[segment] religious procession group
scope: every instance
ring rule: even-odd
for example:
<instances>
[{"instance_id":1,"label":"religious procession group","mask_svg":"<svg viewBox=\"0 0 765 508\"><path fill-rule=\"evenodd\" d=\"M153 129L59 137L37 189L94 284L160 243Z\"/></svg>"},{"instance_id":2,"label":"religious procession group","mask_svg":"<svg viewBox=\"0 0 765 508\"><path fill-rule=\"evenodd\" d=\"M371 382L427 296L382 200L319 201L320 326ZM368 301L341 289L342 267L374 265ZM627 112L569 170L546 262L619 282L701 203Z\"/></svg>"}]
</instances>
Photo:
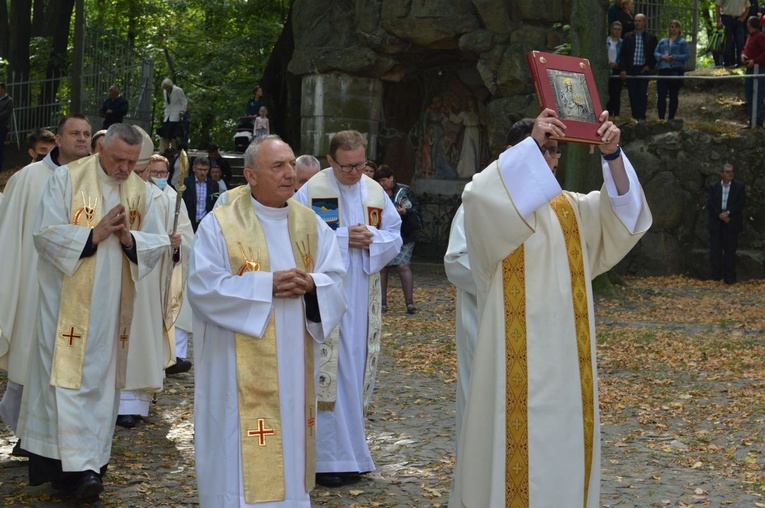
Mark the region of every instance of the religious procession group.
<instances>
[{"instance_id":1,"label":"religious procession group","mask_svg":"<svg viewBox=\"0 0 765 508\"><path fill-rule=\"evenodd\" d=\"M48 484L84 502L101 495L122 391L154 393L162 389L164 369L174 361L178 308L188 301L194 337L196 479L201 507L309 507L313 485L340 486L376 469L365 438L364 413L373 393L381 326L379 272L401 250L400 214L381 186L364 174L367 140L357 131L340 131L331 139L326 167L296 191L295 153L277 136L261 136L247 148L244 158L246 185L225 192L194 233L174 190L161 179L168 167L145 132L125 124L110 125L99 153L90 156L90 125L83 115L70 115L61 120L54 150L10 177L0 209L0 242L9 248L6 270L0 273L0 366L8 370L9 385L0 404L0 415L18 435L20 451L29 456L29 485ZM604 189L585 195L563 192L554 176L560 154L554 138L564 135L565 125L548 109L536 119L521 121L510 130L509 148L466 187L463 204L453 224L446 264L450 279L458 286L458 452L451 506L599 506L599 434L591 278L617 264L649 227L652 219L634 170L619 147L620 131L603 112L600 128Z\"/></svg>"}]
</instances>

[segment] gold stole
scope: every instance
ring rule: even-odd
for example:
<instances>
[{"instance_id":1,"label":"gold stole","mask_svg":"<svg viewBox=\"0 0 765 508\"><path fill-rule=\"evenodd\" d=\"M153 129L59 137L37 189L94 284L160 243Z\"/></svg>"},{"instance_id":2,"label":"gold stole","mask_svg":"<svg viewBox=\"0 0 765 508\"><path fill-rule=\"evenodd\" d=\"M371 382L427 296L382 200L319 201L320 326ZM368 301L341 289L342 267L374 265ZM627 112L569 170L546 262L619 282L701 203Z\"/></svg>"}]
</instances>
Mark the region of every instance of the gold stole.
<instances>
[{"instance_id":1,"label":"gold stole","mask_svg":"<svg viewBox=\"0 0 765 508\"><path fill-rule=\"evenodd\" d=\"M529 507L528 380L524 245L522 245L503 261L503 281L505 316L506 358L506 460L505 467L506 507ZM585 465L583 507L587 504L593 457L594 421L594 385L587 295L588 287L585 275L583 252L578 223L572 205L564 195L559 195L549 203L556 214L564 236L569 266L579 365L583 413Z\"/></svg>"},{"instance_id":2,"label":"gold stole","mask_svg":"<svg viewBox=\"0 0 765 508\"><path fill-rule=\"evenodd\" d=\"M368 283L368 318L367 351L362 398L365 410L376 372L379 353L382 323L381 316L381 296L380 273L369 274ZM320 347L319 410L333 411L337 396L337 386L339 347L339 324ZM366 225L381 228L382 213L387 199L389 199L380 185L372 179L362 175L361 183L367 185L367 198L363 205ZM312 205L314 200L332 198L337 200L338 221L341 227L349 226L344 222L341 212L340 195L329 185L328 174L333 168L327 168L313 177L309 186L309 205Z\"/></svg>"},{"instance_id":3,"label":"gold stole","mask_svg":"<svg viewBox=\"0 0 765 508\"><path fill-rule=\"evenodd\" d=\"M248 504L285 500L285 489L280 410L275 317L272 311L265 333L261 339L237 333L235 337L236 347L236 368L243 478L245 499ZM266 238L260 222L253 210L249 192L237 192L229 196L230 202L213 210L225 240L233 275L241 275L248 271L270 271L270 265ZM288 202L288 227L296 266L312 273L318 244L318 232L315 213L290 198ZM306 330L304 337L305 390L304 395L305 435L305 492L312 490L315 480L315 402L313 341Z\"/></svg>"},{"instance_id":4,"label":"gold stole","mask_svg":"<svg viewBox=\"0 0 765 508\"><path fill-rule=\"evenodd\" d=\"M70 277L64 274L51 369L50 386L80 390L88 334L89 320L98 251L96 254L82 259L74 274ZM72 195L70 209L70 224L93 229L101 219L103 199L99 171L103 171L97 157L88 157L68 164ZM134 283L131 276L129 259L123 255L121 282L118 359L116 383L118 388L124 387L126 375L129 337L132 317L134 294ZM146 183L132 172L128 179L120 185L120 201L127 211L131 230L140 230L146 207Z\"/></svg>"}]
</instances>

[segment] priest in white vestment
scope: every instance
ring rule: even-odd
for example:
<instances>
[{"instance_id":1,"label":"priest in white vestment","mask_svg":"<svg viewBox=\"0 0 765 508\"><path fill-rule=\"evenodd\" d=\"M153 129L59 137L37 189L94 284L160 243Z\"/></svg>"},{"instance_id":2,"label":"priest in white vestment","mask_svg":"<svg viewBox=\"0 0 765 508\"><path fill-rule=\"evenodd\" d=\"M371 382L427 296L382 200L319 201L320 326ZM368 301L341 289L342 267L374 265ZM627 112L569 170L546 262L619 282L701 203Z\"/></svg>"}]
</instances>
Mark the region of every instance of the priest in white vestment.
<instances>
[{"instance_id":1,"label":"priest in white vestment","mask_svg":"<svg viewBox=\"0 0 765 508\"><path fill-rule=\"evenodd\" d=\"M464 219L464 206L460 205L452 221L449 240L444 260L445 272L450 282L456 286L456 301L455 328L458 378L456 400L455 456L459 454L459 440L473 359L478 333L476 288L470 269ZM507 148L516 145L531 135L534 119L525 118L514 123L508 131ZM557 170L558 158L551 156L546 158L554 175Z\"/></svg>"},{"instance_id":2,"label":"priest in white vestment","mask_svg":"<svg viewBox=\"0 0 765 508\"><path fill-rule=\"evenodd\" d=\"M456 300L455 329L457 360L456 427L455 432L456 446L455 454L459 455L459 438L469 384L470 373L478 332L476 290L470 269L464 226L464 207L460 205L452 221L448 246L444 259L446 275L450 282L456 286Z\"/></svg>"},{"instance_id":3,"label":"priest in white vestment","mask_svg":"<svg viewBox=\"0 0 765 508\"><path fill-rule=\"evenodd\" d=\"M295 182L294 153L278 136L267 136L254 143L246 150L244 174L249 184L226 192L226 202L205 217L198 228L191 257L187 291L194 319L195 405L195 452L200 506L204 508L259 507L309 508L315 473L316 386L318 381L318 342L322 342L339 321L346 307L342 283L345 272L335 237L329 227L309 209L291 199Z\"/></svg>"},{"instance_id":4,"label":"priest in white vestment","mask_svg":"<svg viewBox=\"0 0 765 508\"><path fill-rule=\"evenodd\" d=\"M131 342L128 357L128 369L125 389L121 391L117 425L127 428L135 427L140 417L148 416L152 395L162 390L164 378L164 369L175 361L175 341L172 322L163 306L172 304L171 296L165 297L165 292L173 290L172 283L168 287L168 276L177 278L176 296L181 297L177 291L185 285L189 253L194 234L184 206L180 207L177 232L173 234L177 192L167 185L169 161L161 155L153 155L153 140L139 127L134 127L142 133L143 141L139 159L133 171L146 182L152 193L152 198L163 227L170 239L170 247L151 273L136 283L136 297L131 328ZM163 188L154 182L154 178L158 179Z\"/></svg>"},{"instance_id":5,"label":"priest in white vestment","mask_svg":"<svg viewBox=\"0 0 765 508\"><path fill-rule=\"evenodd\" d=\"M88 118L80 114L70 114L62 118L58 125L55 148L46 155L42 161L31 163L10 177L5 188L6 199L0 209L0 243L3 247L4 268L0 274L0 368L8 371L8 383L0 405L0 416L15 432L17 427L23 389L27 377L29 352L36 344L39 295L39 284L37 278L38 255L33 242L33 231L36 217L46 185L56 168L89 155L91 132ZM13 454L23 454L17 443Z\"/></svg>"},{"instance_id":6,"label":"priest in white vestment","mask_svg":"<svg viewBox=\"0 0 765 508\"><path fill-rule=\"evenodd\" d=\"M338 486L358 478L358 474L373 471L375 467L366 441L364 415L373 390L380 344L381 310L381 292L379 284L379 272L401 250L400 216L385 192L377 182L363 174L366 163L366 140L358 131L339 131L331 140L327 159L331 167L318 172L296 193L295 199L316 211L335 231L348 275L345 282L348 310L340 322L339 341L330 336L321 353L320 379L322 387L319 400L317 463L317 481L324 486Z\"/></svg>"},{"instance_id":7,"label":"priest in white vestment","mask_svg":"<svg viewBox=\"0 0 765 508\"><path fill-rule=\"evenodd\" d=\"M614 266L636 243L651 225L651 216L634 170L619 147L620 130L608 120L607 111L601 117L603 188L585 195L562 191L550 170L559 154L556 143L550 136L562 137L566 126L547 108L535 121L531 137L506 151L474 179L463 194L465 228L470 264L478 301L478 336L460 439L451 507L523 506L545 508L563 503L591 508L599 507L600 451L594 316L590 280Z\"/></svg>"},{"instance_id":8,"label":"priest in white vestment","mask_svg":"<svg viewBox=\"0 0 765 508\"><path fill-rule=\"evenodd\" d=\"M34 242L41 259L38 265L40 299L37 346L30 352L29 377L24 391L18 433L24 448L30 453L29 472L31 486L52 481L54 487L74 492L79 501L95 500L103 489L102 478L109 461L120 390L124 385L135 282L149 273L167 249L169 241L153 205L150 191L139 177L131 174L140 150L141 135L128 124L114 124L107 132L102 153L58 168L46 186L34 230Z\"/></svg>"}]
</instances>

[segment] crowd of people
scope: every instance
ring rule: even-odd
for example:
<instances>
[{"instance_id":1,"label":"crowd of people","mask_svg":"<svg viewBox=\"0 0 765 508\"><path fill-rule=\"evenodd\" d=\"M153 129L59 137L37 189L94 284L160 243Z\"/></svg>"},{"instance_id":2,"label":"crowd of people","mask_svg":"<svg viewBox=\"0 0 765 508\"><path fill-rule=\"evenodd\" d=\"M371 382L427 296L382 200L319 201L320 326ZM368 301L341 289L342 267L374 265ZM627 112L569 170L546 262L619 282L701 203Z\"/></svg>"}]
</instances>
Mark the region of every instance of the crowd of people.
<instances>
[{"instance_id":1,"label":"crowd of people","mask_svg":"<svg viewBox=\"0 0 765 508\"><path fill-rule=\"evenodd\" d=\"M0 367L8 371L8 384L0 405L0 417L19 436L13 454L28 457L29 485L49 484L80 501L93 501L103 493L115 424L131 429L149 412L151 397L162 390L165 376L189 371L188 340L193 337L196 477L201 507L268 506L308 507L314 483L338 488L376 469L365 435L365 413L373 397L390 268L397 266L408 314L416 313L411 262L417 230L423 227L420 208L412 189L398 182L393 168L368 160L366 138L356 130L337 131L330 140L325 169L314 155L297 156L280 137L267 132L255 137L244 153L244 186L232 187L230 166L215 145L189 163L182 153L173 161L156 152L152 137L140 128L117 122L93 135L86 116L71 113L60 120L56 134L40 128L28 136L31 163L10 177L0 209L0 242L7 246L7 270L0 272ZM507 149L467 185L452 226L445 264L448 277L457 286L457 457L450 506L553 506L570 497L591 508L599 506L600 450L592 279L620 261L649 229L653 220L635 170L620 146L621 133L605 110L598 120L604 187L587 195L564 191L555 178L561 154L556 139L565 136L566 125L548 108L536 118L518 121L508 132ZM747 195L727 163L708 196L713 277L735 283L735 248ZM176 115L166 114L162 150L177 146ZM634 18L633 47L648 47L640 14ZM163 86L168 106L183 94L170 82ZM662 42L678 45L679 23ZM641 72L647 62L633 57L630 72ZM673 64L671 48L655 58ZM105 119L118 108L104 109Z\"/></svg>"},{"instance_id":2,"label":"crowd of people","mask_svg":"<svg viewBox=\"0 0 765 508\"><path fill-rule=\"evenodd\" d=\"M612 77L609 79L607 109L614 116L620 116L621 93L623 86L627 86L632 117L638 120L645 120L648 106L648 76L657 74L657 112L659 120L674 119L678 108L678 97L685 71L685 65L690 56L689 45L682 35L682 28L679 21L673 20L669 23L668 36L660 40L646 29L646 16L641 13L633 15L634 0L617 0L609 7L608 14L609 35L606 39L606 49ZM669 109L667 112L667 98L669 98Z\"/></svg>"},{"instance_id":3,"label":"crowd of people","mask_svg":"<svg viewBox=\"0 0 765 508\"><path fill-rule=\"evenodd\" d=\"M683 36L681 23L677 20L670 20L667 36L660 40L646 29L646 16L640 13L633 15L634 0L615 0L608 10L609 33L606 39L606 48L611 75L608 87L607 109L614 116L620 116L621 91L625 85L628 91L632 117L640 121L646 119L648 82L650 77L656 80L656 107L659 120L674 119L678 111L680 90L682 86L687 62L690 56L689 45ZM748 116L747 128L763 127L763 103L765 96L765 73L757 69L765 64L765 36L762 32L765 21L762 9L755 0L715 0L715 14L717 27L724 30L724 42L721 61L723 66L733 68L744 67L746 76L751 76L758 70L757 76L745 78L744 82ZM755 81L757 85L757 97L754 96Z\"/></svg>"}]
</instances>

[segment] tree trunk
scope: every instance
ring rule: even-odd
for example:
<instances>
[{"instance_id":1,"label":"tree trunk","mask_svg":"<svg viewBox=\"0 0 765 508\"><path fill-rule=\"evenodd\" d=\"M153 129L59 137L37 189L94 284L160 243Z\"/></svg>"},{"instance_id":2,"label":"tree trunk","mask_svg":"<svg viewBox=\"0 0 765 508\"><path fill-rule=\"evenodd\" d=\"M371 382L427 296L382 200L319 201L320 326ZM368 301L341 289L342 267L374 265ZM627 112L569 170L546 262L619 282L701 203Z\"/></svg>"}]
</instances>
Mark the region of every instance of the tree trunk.
<instances>
[{"instance_id":1,"label":"tree trunk","mask_svg":"<svg viewBox=\"0 0 765 508\"><path fill-rule=\"evenodd\" d=\"M0 55L4 57L9 54L9 22L7 1L0 1ZM0 74L0 81L4 81L4 77Z\"/></svg>"},{"instance_id":2,"label":"tree trunk","mask_svg":"<svg viewBox=\"0 0 765 508\"><path fill-rule=\"evenodd\" d=\"M10 5L9 48L9 62L10 80L16 82L29 80L30 68L29 62L30 28L30 24L31 0L12 0ZM16 95L26 96L26 94L20 94L17 90Z\"/></svg>"},{"instance_id":3,"label":"tree trunk","mask_svg":"<svg viewBox=\"0 0 765 508\"><path fill-rule=\"evenodd\" d=\"M43 25L43 36L52 39L52 50L50 54L46 71L46 79L40 92L40 104L54 104L60 81L57 79L66 74L68 67L68 43L70 23L74 6L74 0L59 0L48 4Z\"/></svg>"},{"instance_id":4,"label":"tree trunk","mask_svg":"<svg viewBox=\"0 0 765 508\"><path fill-rule=\"evenodd\" d=\"M31 34L32 37L39 37L43 36L43 27L45 15L46 0L34 0L33 7L32 15Z\"/></svg>"},{"instance_id":5,"label":"tree trunk","mask_svg":"<svg viewBox=\"0 0 765 508\"><path fill-rule=\"evenodd\" d=\"M571 25L572 55L586 58L590 61L594 74L599 96L601 100L606 97L608 69L604 40L607 34L606 15L608 0L573 0L571 19ZM590 155L590 147L586 145L568 143L565 152L565 188L572 191L581 192L587 192L599 188L602 184L602 175L600 163L600 151L596 148Z\"/></svg>"}]
</instances>

